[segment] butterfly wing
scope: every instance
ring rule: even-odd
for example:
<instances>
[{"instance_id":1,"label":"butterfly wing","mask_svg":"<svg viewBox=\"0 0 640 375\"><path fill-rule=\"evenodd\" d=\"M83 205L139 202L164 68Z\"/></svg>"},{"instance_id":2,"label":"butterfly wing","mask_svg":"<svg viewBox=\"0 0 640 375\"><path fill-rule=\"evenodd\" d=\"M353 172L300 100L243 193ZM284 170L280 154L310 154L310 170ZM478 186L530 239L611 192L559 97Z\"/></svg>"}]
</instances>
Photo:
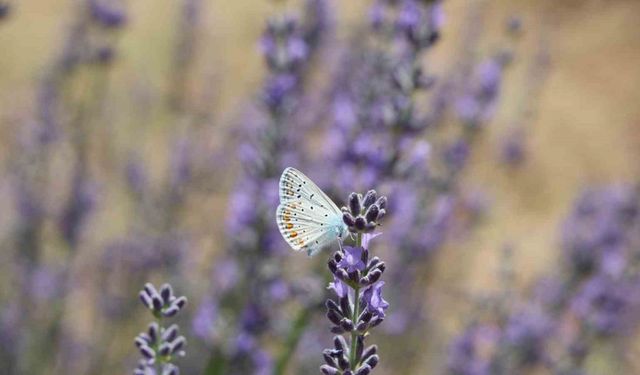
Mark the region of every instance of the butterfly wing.
<instances>
[{"instance_id":1,"label":"butterfly wing","mask_svg":"<svg viewBox=\"0 0 640 375\"><path fill-rule=\"evenodd\" d=\"M281 203L299 200L305 200L314 205L316 210L329 211L329 215L342 216L340 209L333 202L317 185L301 172L294 168L288 167L282 173L279 184L279 194Z\"/></svg>"},{"instance_id":2,"label":"butterfly wing","mask_svg":"<svg viewBox=\"0 0 640 375\"><path fill-rule=\"evenodd\" d=\"M342 213L335 204L320 188L301 172L290 167L285 169L280 179L279 187L280 203L277 212L277 221L281 234L295 251L306 250L310 256L335 241L344 233L344 225L342 221Z\"/></svg>"},{"instance_id":3,"label":"butterfly wing","mask_svg":"<svg viewBox=\"0 0 640 375\"><path fill-rule=\"evenodd\" d=\"M334 241L340 236L342 223L341 218L330 214L329 210L324 210L305 199L298 199L282 203L278 206L276 218L279 229L286 242L296 251L306 251L310 256Z\"/></svg>"}]
</instances>

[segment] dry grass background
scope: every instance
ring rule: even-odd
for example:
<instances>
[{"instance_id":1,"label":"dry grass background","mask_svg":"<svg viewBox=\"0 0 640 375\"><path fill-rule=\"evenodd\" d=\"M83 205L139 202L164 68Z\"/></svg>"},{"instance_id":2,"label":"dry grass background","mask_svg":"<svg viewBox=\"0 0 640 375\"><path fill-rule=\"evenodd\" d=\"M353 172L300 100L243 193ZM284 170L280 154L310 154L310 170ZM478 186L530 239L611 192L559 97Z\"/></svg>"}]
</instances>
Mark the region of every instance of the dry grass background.
<instances>
[{"instance_id":1,"label":"dry grass background","mask_svg":"<svg viewBox=\"0 0 640 375\"><path fill-rule=\"evenodd\" d=\"M485 18L480 43L487 52L501 45L504 20L513 14L522 17L525 31L521 41L515 48L516 62L508 76L497 118L482 138L465 177L466 185L487 195L491 208L477 229L445 251L428 277L436 280L427 294L434 314L450 313L451 318L433 334L447 336L459 328L465 309L451 312L451 307L460 303L458 296L446 292L452 289L485 292L496 286L500 251L505 244L512 244L519 285L525 287L535 276L554 268L558 249L558 226L577 192L592 184L636 181L640 171L640 2L633 0L493 0L446 0L447 25L429 63L433 73L444 72L455 57L468 8L481 5ZM220 127L219 134L226 134L222 127L238 117L239 108L254 93L263 72L256 44L266 18L275 8L266 0L217 1L207 1L194 77L207 77L207 81L191 82L204 106L215 108L211 126ZM19 1L11 18L0 26L0 107L2 144L10 143L24 113L30 109L34 93L34 83L59 49L69 17L73 16L74 1L62 0ZM150 93L150 102L159 99L153 94L167 89L166 77L173 46L177 5L173 0L129 0L130 22L119 43L120 56L112 74L114 92L128 92L136 88ZM165 146L174 123L152 106L138 121L124 118L120 113L109 114L108 132L103 133L141 151L160 171L167 158ZM508 170L497 162L498 146L511 125L520 120L522 112L533 112L526 124L528 158L522 168ZM194 205L210 205L211 216L192 219L211 234L200 247L206 250L197 261L203 265L219 247L226 193L230 181L224 181L219 192ZM116 205L96 219L102 232L93 239L95 244L126 229L130 207ZM366 0L335 1L339 11L339 39L363 18ZM540 85L532 75L532 63L542 53L549 58L547 77ZM441 363L442 346L426 352L424 364ZM133 111L129 96L110 98L115 103ZM79 330L92 325L91 311L85 311ZM206 272L193 274L192 284L204 283ZM230 180L235 174L229 170L224 177ZM0 154L6 158L7 148L2 146ZM222 145L224 138L211 141Z\"/></svg>"}]
</instances>

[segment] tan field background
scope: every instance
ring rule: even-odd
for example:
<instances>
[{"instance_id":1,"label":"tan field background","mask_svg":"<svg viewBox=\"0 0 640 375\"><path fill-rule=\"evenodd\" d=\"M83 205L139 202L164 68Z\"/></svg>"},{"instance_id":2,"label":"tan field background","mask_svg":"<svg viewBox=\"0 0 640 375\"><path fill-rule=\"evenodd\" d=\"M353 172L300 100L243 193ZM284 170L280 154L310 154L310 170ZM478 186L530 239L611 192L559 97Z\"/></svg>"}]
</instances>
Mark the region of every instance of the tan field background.
<instances>
[{"instance_id":1,"label":"tan field background","mask_svg":"<svg viewBox=\"0 0 640 375\"><path fill-rule=\"evenodd\" d=\"M640 0L486 0L445 0L446 23L442 39L430 55L426 66L434 73L445 72L456 54L470 7L481 9L484 14L481 55L504 45L504 21L515 15L523 20L523 35L514 47L515 61L507 76L497 116L482 137L464 177L466 190L482 192L490 206L482 221L464 239L455 241L438 259L429 278L434 280L426 294L433 313L451 316L432 334L448 337L461 328L466 308L451 309L465 303L451 290L485 294L496 287L501 250L506 245L513 246L517 284L524 289L535 276L554 268L558 258L558 227L577 193L584 187L596 184L637 181L640 173ZM228 128L239 116L242 107L255 93L264 72L256 45L266 18L284 6L296 10L297 2L275 5L265 0L206 1L193 77L190 84L201 105L212 111L213 146L222 148ZM0 26L0 158L9 157L7 147L33 103L34 84L59 50L69 18L73 16L74 1L59 0L15 1L12 16ZM118 55L112 75L113 92L124 92L136 85L159 93L166 89L178 7L174 0L128 0L129 23L119 36ZM152 173L159 174L167 158L166 144L172 133L168 114L150 108L143 123L108 113L108 131L100 132L142 152L154 165ZM208 282L209 261L222 246L223 226L227 192L236 173L228 169L222 177L220 186L201 202L191 202L194 206L210 208L204 214L202 208L190 218L206 235L195 263L203 271L191 273L189 283L197 286ZM81 265L90 262L92 245L127 229L131 207L116 204L93 219L93 228L100 228L84 246L89 250L78 261L76 278L90 280L91 275L83 273ZM500 143L513 124L523 124L526 134L526 161L519 168L509 169L497 162ZM366 17L366 0L335 1L338 19L337 38L343 38ZM92 306L75 312L74 327L80 336L92 325ZM443 347L425 348L424 373L437 373L432 364L442 362ZM536 75L536 58L548 61L546 74ZM127 96L110 98L127 108ZM78 291L78 301L91 290ZM117 191L117 187L105 186L106 191ZM116 161L121 150L115 150Z\"/></svg>"}]
</instances>

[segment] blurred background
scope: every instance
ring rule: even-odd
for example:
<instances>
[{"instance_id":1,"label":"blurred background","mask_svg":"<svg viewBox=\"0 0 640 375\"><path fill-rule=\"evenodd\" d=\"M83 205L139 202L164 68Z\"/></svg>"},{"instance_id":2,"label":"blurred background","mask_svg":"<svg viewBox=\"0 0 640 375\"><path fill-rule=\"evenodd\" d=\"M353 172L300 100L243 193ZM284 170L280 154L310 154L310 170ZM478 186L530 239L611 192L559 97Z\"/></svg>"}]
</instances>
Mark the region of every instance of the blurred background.
<instances>
[{"instance_id":1,"label":"blurred background","mask_svg":"<svg viewBox=\"0 0 640 375\"><path fill-rule=\"evenodd\" d=\"M131 374L140 356L132 340L153 318L137 297L145 282L169 283L190 302L175 319L188 342L185 355L174 362L184 374L319 374L323 349L334 346L325 313L328 250L312 258L289 250L275 226L279 174L289 165L303 171L341 205L350 193L375 189L389 198L388 214L370 250L387 262L385 297L390 303L384 323L372 330L367 344L379 344L378 374L617 374L639 372L640 262L639 165L640 159L640 3L633 0L452 0L436 1L402 0L246 0L230 2L195 0L43 0L39 2L0 0L0 209L0 374Z\"/></svg>"}]
</instances>

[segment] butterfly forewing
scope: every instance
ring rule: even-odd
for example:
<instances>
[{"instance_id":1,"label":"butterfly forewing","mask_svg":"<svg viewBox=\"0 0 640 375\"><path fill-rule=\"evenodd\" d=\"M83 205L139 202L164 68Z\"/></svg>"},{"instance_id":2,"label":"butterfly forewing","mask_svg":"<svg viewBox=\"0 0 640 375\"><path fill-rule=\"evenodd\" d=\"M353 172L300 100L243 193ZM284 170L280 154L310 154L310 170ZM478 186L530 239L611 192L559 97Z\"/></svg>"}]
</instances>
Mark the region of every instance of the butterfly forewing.
<instances>
[{"instance_id":1,"label":"butterfly forewing","mask_svg":"<svg viewBox=\"0 0 640 375\"><path fill-rule=\"evenodd\" d=\"M280 179L279 188L280 199L281 203L298 200L305 200L312 204L311 209L323 211L329 211L329 215L341 215L339 208L333 202L317 185L301 172L294 168L288 167L283 173Z\"/></svg>"}]
</instances>

